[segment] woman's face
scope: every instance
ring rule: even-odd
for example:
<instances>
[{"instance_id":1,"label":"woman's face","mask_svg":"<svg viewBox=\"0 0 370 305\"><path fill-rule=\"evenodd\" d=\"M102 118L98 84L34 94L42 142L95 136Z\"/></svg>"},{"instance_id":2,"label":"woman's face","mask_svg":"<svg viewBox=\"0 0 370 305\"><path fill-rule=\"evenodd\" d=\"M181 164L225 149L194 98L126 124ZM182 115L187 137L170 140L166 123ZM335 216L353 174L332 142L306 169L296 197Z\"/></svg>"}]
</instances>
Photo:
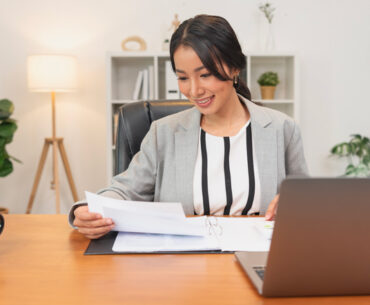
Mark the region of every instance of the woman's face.
<instances>
[{"instance_id":1,"label":"woman's face","mask_svg":"<svg viewBox=\"0 0 370 305\"><path fill-rule=\"evenodd\" d=\"M231 80L223 81L220 80L213 75L206 69L195 51L191 47L181 46L174 52L174 59L178 81L179 89L199 110L204 115L208 115L221 114L228 109L227 107L232 105L232 99L237 98L236 92L233 86L233 82ZM224 69L231 79L238 74L238 71L231 72L225 64Z\"/></svg>"}]
</instances>

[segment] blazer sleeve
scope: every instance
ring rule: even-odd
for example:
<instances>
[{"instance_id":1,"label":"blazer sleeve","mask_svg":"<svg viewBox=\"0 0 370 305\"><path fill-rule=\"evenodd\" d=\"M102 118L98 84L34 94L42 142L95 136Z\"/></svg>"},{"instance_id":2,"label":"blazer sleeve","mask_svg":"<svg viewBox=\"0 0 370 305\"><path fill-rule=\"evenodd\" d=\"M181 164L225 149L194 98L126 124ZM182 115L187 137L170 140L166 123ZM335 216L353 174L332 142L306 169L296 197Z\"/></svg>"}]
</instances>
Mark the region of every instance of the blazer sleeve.
<instances>
[{"instance_id":1,"label":"blazer sleeve","mask_svg":"<svg viewBox=\"0 0 370 305\"><path fill-rule=\"evenodd\" d=\"M141 201L153 201L157 170L157 127L156 122L153 122L148 132L141 143L140 151L134 156L127 170L117 176L113 177L111 185L107 188L101 190L97 193L106 196L128 200Z\"/></svg>"},{"instance_id":2,"label":"blazer sleeve","mask_svg":"<svg viewBox=\"0 0 370 305\"><path fill-rule=\"evenodd\" d=\"M139 201L153 201L156 177L157 161L157 143L156 122L153 122L147 134L144 138L141 144L140 150L133 158L127 170L113 178L110 186L99 191L98 194L108 197L119 199ZM69 223L73 228L77 228L72 224L75 218L74 213L75 209L82 205L86 205L87 203L85 199L74 204L70 210L69 215Z\"/></svg>"},{"instance_id":3,"label":"blazer sleeve","mask_svg":"<svg viewBox=\"0 0 370 305\"><path fill-rule=\"evenodd\" d=\"M304 154L303 145L300 130L298 126L295 122L292 122L292 125L290 129L290 136L288 136L288 139L285 152L285 160L286 176L308 176L308 171L306 161Z\"/></svg>"}]
</instances>

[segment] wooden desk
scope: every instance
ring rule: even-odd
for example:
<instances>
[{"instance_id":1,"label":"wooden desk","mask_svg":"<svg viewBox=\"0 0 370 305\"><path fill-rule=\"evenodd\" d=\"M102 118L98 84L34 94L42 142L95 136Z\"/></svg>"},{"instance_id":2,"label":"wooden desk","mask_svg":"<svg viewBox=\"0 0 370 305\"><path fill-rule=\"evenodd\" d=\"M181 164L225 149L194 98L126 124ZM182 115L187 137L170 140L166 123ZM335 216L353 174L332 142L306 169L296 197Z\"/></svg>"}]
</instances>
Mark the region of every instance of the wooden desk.
<instances>
[{"instance_id":1,"label":"wooden desk","mask_svg":"<svg viewBox=\"0 0 370 305\"><path fill-rule=\"evenodd\" d=\"M126 255L84 256L83 253L88 244L88 240L70 228L65 215L5 215L6 226L0 238L0 304L5 305L48 304L52 305L63 304L87 304L91 305L130 304L169 304L173 305L184 304L225 304L229 305L237 304L370 304L370 296L305 298L263 298L258 295L232 254L212 254L144 255Z\"/></svg>"}]
</instances>

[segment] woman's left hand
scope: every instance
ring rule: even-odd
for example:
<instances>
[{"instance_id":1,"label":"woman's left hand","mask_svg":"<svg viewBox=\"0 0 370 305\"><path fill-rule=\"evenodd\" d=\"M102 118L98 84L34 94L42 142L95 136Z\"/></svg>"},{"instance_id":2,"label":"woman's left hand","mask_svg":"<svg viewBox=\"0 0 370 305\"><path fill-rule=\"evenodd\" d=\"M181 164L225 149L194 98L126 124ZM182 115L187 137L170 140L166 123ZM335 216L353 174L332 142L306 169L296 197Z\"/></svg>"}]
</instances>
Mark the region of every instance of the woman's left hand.
<instances>
[{"instance_id":1,"label":"woman's left hand","mask_svg":"<svg viewBox=\"0 0 370 305\"><path fill-rule=\"evenodd\" d=\"M265 215L265 220L271 221L275 219L275 217L278 205L279 198L279 194L277 194L270 203Z\"/></svg>"}]
</instances>

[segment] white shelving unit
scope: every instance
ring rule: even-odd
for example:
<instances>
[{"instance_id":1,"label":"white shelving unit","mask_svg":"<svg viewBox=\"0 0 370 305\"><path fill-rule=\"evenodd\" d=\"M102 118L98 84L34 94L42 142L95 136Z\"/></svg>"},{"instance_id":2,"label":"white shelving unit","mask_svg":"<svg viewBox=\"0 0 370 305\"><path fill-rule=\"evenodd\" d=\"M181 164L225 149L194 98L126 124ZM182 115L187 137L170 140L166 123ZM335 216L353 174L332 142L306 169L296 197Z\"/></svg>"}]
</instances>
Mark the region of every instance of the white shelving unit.
<instances>
[{"instance_id":1,"label":"white shelving unit","mask_svg":"<svg viewBox=\"0 0 370 305\"><path fill-rule=\"evenodd\" d=\"M107 91L107 175L109 182L112 177L114 170L114 158L115 148L113 139L114 129L114 114L119 107L123 104L133 102L132 97L137 76L140 70L144 69L151 65L154 69L154 99L165 99L165 63L169 58L169 54L164 52L145 52L120 52L108 53L106 61L107 73L107 81L106 85ZM263 103L267 107L279 110L299 121L298 112L299 108L298 85L298 69L297 56L292 53L259 53L255 52L246 54L247 68L241 72L241 77L247 84L251 92L253 100ZM276 89L274 100L261 100L260 90L257 80L261 74L267 71L277 72L279 76L280 82Z\"/></svg>"},{"instance_id":2,"label":"white shelving unit","mask_svg":"<svg viewBox=\"0 0 370 305\"><path fill-rule=\"evenodd\" d=\"M248 87L250 88L253 100L261 102L266 106L283 112L294 118L297 121L299 121L298 110L299 101L298 96L298 71L297 56L291 53L252 53L247 55L247 74L246 78ZM280 82L276 88L275 96L274 100L261 100L260 88L257 82L260 75L267 71L277 72L279 77Z\"/></svg>"}]
</instances>

